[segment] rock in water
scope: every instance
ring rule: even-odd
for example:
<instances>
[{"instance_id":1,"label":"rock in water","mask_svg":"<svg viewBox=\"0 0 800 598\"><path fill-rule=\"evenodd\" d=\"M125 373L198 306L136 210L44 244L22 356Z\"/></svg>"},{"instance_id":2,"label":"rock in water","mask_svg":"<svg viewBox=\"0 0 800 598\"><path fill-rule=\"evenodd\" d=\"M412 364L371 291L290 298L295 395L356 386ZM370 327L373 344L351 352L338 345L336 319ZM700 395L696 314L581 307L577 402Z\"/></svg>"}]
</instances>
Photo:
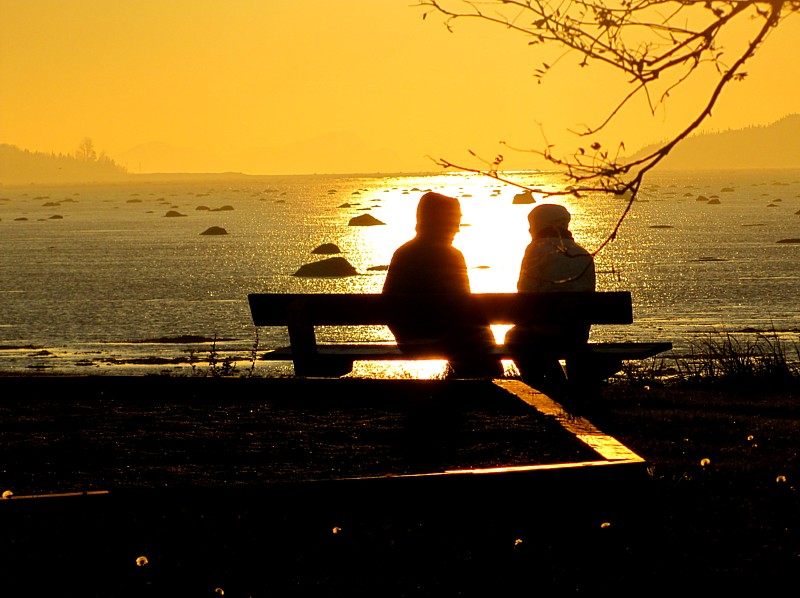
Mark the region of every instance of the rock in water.
<instances>
[{"instance_id":1,"label":"rock in water","mask_svg":"<svg viewBox=\"0 0 800 598\"><path fill-rule=\"evenodd\" d=\"M325 243L320 245L311 251L312 254L324 254L328 255L341 253L340 248L336 245L332 243Z\"/></svg>"},{"instance_id":2,"label":"rock in water","mask_svg":"<svg viewBox=\"0 0 800 598\"><path fill-rule=\"evenodd\" d=\"M200 234L203 235L224 235L228 234L225 228L216 226L212 226L207 229Z\"/></svg>"},{"instance_id":3,"label":"rock in water","mask_svg":"<svg viewBox=\"0 0 800 598\"><path fill-rule=\"evenodd\" d=\"M526 190L513 196L512 204L531 204L536 203L531 191Z\"/></svg>"},{"instance_id":4,"label":"rock in water","mask_svg":"<svg viewBox=\"0 0 800 598\"><path fill-rule=\"evenodd\" d=\"M182 217L186 216L186 215L177 211L173 210L170 210L166 212L165 217Z\"/></svg>"},{"instance_id":5,"label":"rock in water","mask_svg":"<svg viewBox=\"0 0 800 598\"><path fill-rule=\"evenodd\" d=\"M343 277L357 275L358 273L355 269L345 258L339 257L334 257L303 265L292 275L300 277Z\"/></svg>"},{"instance_id":6,"label":"rock in water","mask_svg":"<svg viewBox=\"0 0 800 598\"><path fill-rule=\"evenodd\" d=\"M349 226L365 226L382 225L386 224L373 216L369 214L364 214L350 219Z\"/></svg>"}]
</instances>

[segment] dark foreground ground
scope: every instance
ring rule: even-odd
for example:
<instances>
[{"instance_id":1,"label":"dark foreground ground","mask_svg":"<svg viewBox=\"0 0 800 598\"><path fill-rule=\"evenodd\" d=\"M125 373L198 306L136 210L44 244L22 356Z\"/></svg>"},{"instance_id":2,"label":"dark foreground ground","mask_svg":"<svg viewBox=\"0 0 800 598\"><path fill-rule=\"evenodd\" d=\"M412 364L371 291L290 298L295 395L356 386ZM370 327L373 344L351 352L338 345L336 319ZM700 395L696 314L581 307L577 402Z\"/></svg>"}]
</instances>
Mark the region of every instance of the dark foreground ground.
<instances>
[{"instance_id":1,"label":"dark foreground ground","mask_svg":"<svg viewBox=\"0 0 800 598\"><path fill-rule=\"evenodd\" d=\"M607 386L602 400L586 409L586 418L649 461L648 473L633 478L595 469L581 478L553 472L530 478L371 478L479 466L569 463L591 460L594 454L547 419L535 416L485 382L325 381L143 377L135 378L21 378L0 378L0 492L10 490L15 497L0 502L0 563L4 596L493 596L576 595L598 592L637 596L692 592L769 595L800 582L800 456L800 397L795 393L765 394ZM98 491L109 493L56 498L18 498L25 495Z\"/></svg>"}]
</instances>

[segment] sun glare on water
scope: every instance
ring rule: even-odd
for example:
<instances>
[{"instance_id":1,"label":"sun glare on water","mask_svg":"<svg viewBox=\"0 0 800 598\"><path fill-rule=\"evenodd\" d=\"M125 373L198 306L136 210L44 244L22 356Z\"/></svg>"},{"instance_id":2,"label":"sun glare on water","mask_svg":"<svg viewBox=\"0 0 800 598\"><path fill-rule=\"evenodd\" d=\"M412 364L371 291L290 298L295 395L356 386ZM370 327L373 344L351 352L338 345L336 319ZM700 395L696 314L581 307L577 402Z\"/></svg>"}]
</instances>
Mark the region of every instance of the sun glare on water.
<instances>
[{"instance_id":1,"label":"sun glare on water","mask_svg":"<svg viewBox=\"0 0 800 598\"><path fill-rule=\"evenodd\" d=\"M473 293L515 292L521 261L526 247L530 240L527 216L535 204L514 203L514 196L522 192L520 188L481 176L459 174L425 177L415 181L404 178L401 185L384 189L373 213L386 224L360 235L354 245L360 256L352 256L361 262L388 265L394 250L414 236L416 208L419 198L428 190L458 198L462 212L461 228L453 243L464 255L467 265L471 289ZM356 363L352 376L416 378L433 378L445 375L446 361L410 361L408 362ZM551 188L557 183L551 175L525 173L525 183L536 188ZM501 342L510 326L497 324L491 328L497 342ZM535 192L533 196L536 203L558 202ZM383 278L381 277L369 292L380 292ZM581 211L563 202L571 211Z\"/></svg>"}]
</instances>

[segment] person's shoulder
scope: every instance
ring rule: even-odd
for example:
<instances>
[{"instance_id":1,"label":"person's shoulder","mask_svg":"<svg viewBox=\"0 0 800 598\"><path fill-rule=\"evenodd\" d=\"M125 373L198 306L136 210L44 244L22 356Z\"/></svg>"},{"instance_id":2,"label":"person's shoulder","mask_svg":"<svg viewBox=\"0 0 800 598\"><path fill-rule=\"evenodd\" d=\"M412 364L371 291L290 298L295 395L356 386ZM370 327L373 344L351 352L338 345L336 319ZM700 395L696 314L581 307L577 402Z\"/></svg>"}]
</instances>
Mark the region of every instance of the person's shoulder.
<instances>
[{"instance_id":1,"label":"person's shoulder","mask_svg":"<svg viewBox=\"0 0 800 598\"><path fill-rule=\"evenodd\" d=\"M404 254L414 250L417 245L415 242L415 239L410 239L412 240L407 241L395 249L394 254L395 256Z\"/></svg>"},{"instance_id":2,"label":"person's shoulder","mask_svg":"<svg viewBox=\"0 0 800 598\"><path fill-rule=\"evenodd\" d=\"M446 259L452 263L457 264L460 266L466 267L466 260L463 254L460 250L453 246L449 245L445 251L444 255Z\"/></svg>"},{"instance_id":3,"label":"person's shoulder","mask_svg":"<svg viewBox=\"0 0 800 598\"><path fill-rule=\"evenodd\" d=\"M527 246L525 251L526 255L532 256L534 255L552 251L556 246L552 238L539 238L531 241Z\"/></svg>"},{"instance_id":4,"label":"person's shoulder","mask_svg":"<svg viewBox=\"0 0 800 598\"><path fill-rule=\"evenodd\" d=\"M573 241L572 245L573 247L573 251L578 254L585 255L591 255L591 254L586 248L579 244Z\"/></svg>"}]
</instances>

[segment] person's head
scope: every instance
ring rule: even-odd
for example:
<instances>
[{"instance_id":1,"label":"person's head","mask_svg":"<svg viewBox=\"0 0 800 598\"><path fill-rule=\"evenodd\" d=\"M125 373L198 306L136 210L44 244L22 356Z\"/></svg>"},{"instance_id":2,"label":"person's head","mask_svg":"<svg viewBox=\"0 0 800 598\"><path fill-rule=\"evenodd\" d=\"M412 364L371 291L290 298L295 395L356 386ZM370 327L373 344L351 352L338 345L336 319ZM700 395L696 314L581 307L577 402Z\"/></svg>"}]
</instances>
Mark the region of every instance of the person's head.
<instances>
[{"instance_id":1,"label":"person's head","mask_svg":"<svg viewBox=\"0 0 800 598\"><path fill-rule=\"evenodd\" d=\"M416 230L418 234L446 239L451 242L459 229L462 215L459 202L456 198L450 197L432 192L427 192L421 198L417 207L416 216Z\"/></svg>"},{"instance_id":2,"label":"person's head","mask_svg":"<svg viewBox=\"0 0 800 598\"><path fill-rule=\"evenodd\" d=\"M554 236L565 235L569 233L569 223L571 219L569 211L561 205L553 204L539 204L528 214L529 230L533 237L542 236Z\"/></svg>"}]
</instances>

